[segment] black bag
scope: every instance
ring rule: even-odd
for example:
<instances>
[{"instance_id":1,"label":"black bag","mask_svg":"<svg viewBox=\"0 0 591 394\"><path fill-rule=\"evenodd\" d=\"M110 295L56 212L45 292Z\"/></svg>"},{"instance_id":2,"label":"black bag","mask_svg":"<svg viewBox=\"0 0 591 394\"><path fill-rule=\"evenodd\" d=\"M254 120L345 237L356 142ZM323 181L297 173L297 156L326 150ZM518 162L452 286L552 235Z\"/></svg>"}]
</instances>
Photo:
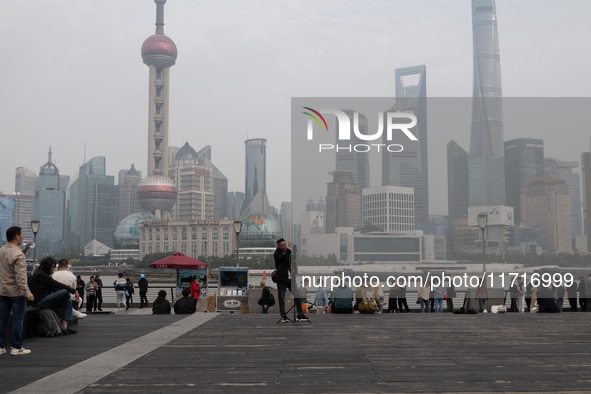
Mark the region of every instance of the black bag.
<instances>
[{"instance_id":1,"label":"black bag","mask_svg":"<svg viewBox=\"0 0 591 394\"><path fill-rule=\"evenodd\" d=\"M274 270L271 274L271 278L274 283L277 283L277 270Z\"/></svg>"},{"instance_id":2,"label":"black bag","mask_svg":"<svg viewBox=\"0 0 591 394\"><path fill-rule=\"evenodd\" d=\"M58 317L54 310L46 308L38 311L38 329L41 335L48 337L61 336L64 330L62 326L59 321Z\"/></svg>"},{"instance_id":3,"label":"black bag","mask_svg":"<svg viewBox=\"0 0 591 394\"><path fill-rule=\"evenodd\" d=\"M258 304L262 306L264 305L263 302L263 294L266 288L267 290L269 295L268 306L269 308L275 305L275 299L271 291L271 290L266 287L262 291L260 299L258 300Z\"/></svg>"}]
</instances>

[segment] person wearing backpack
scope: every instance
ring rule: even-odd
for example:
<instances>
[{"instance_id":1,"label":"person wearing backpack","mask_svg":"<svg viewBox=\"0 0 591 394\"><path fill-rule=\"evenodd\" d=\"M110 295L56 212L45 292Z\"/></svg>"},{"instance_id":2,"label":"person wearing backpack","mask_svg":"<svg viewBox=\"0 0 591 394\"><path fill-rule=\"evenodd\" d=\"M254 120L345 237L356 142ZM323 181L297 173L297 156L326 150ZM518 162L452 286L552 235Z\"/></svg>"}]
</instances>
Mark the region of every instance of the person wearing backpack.
<instances>
[{"instance_id":1,"label":"person wearing backpack","mask_svg":"<svg viewBox=\"0 0 591 394\"><path fill-rule=\"evenodd\" d=\"M271 295L271 291L269 287L265 285L267 284L266 283L264 280L260 282L260 286L262 287L262 292L261 297L259 300L259 305L261 305L263 314L267 314L268 312Z\"/></svg>"},{"instance_id":2,"label":"person wearing backpack","mask_svg":"<svg viewBox=\"0 0 591 394\"><path fill-rule=\"evenodd\" d=\"M126 298L126 310L128 310L131 303L132 304L133 302L134 286L130 279L131 278L126 278L126 288L125 292Z\"/></svg>"}]
</instances>

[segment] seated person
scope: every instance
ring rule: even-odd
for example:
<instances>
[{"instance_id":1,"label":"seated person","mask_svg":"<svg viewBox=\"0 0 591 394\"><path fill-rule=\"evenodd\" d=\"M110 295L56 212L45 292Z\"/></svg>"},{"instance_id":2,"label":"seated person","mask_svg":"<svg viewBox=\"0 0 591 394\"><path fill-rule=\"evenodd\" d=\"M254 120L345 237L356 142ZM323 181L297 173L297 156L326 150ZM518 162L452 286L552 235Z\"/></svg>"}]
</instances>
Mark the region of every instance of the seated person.
<instances>
[{"instance_id":1,"label":"seated person","mask_svg":"<svg viewBox=\"0 0 591 394\"><path fill-rule=\"evenodd\" d=\"M556 303L555 298L555 294L550 287L540 287L537 291L536 296L537 294L537 301L539 306L538 313L559 313L560 311Z\"/></svg>"},{"instance_id":2,"label":"seated person","mask_svg":"<svg viewBox=\"0 0 591 394\"><path fill-rule=\"evenodd\" d=\"M378 300L378 293L375 288L371 287L360 286L356 288L356 300L355 309L364 314L372 314L379 311Z\"/></svg>"},{"instance_id":3,"label":"seated person","mask_svg":"<svg viewBox=\"0 0 591 394\"><path fill-rule=\"evenodd\" d=\"M334 288L332 296L331 305L331 312L339 314L346 314L353 313L353 308L352 304L353 298L353 292L351 288L343 283L341 286Z\"/></svg>"},{"instance_id":4,"label":"seated person","mask_svg":"<svg viewBox=\"0 0 591 394\"><path fill-rule=\"evenodd\" d=\"M170 304L168 300L166 300L166 296L167 294L165 290L161 290L158 292L158 296L156 299L153 303L153 314L170 314L171 310L171 308Z\"/></svg>"},{"instance_id":5,"label":"seated person","mask_svg":"<svg viewBox=\"0 0 591 394\"><path fill-rule=\"evenodd\" d=\"M191 314L196 312L196 308L195 301L191 297L191 292L190 288L186 287L182 289L182 295L183 297L177 300L174 305L174 310L175 314Z\"/></svg>"},{"instance_id":6,"label":"seated person","mask_svg":"<svg viewBox=\"0 0 591 394\"><path fill-rule=\"evenodd\" d=\"M58 316L61 311L62 326L65 334L75 334L76 331L68 328L68 321L72 319L72 299L70 294L74 294L78 295L75 289L59 282L55 280L51 277L55 271L57 261L53 258L48 256L42 259L39 267L33 274L29 280L28 285L31 292L34 296L36 307L55 309Z\"/></svg>"}]
</instances>

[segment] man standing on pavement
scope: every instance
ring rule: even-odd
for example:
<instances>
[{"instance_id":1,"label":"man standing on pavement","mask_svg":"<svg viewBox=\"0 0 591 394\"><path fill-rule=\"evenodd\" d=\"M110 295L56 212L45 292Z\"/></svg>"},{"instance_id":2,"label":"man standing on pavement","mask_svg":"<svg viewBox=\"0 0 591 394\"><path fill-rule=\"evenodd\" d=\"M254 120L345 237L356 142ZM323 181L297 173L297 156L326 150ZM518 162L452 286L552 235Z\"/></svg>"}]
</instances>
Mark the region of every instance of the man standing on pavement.
<instances>
[{"instance_id":1,"label":"man standing on pavement","mask_svg":"<svg viewBox=\"0 0 591 394\"><path fill-rule=\"evenodd\" d=\"M138 283L140 298L140 307L138 308L143 308L145 302L146 306L148 306L148 302L146 294L147 294L148 288L148 282L144 275L145 274L141 274Z\"/></svg>"},{"instance_id":2,"label":"man standing on pavement","mask_svg":"<svg viewBox=\"0 0 591 394\"><path fill-rule=\"evenodd\" d=\"M32 352L22 346L22 339L23 323L26 304L26 300L34 301L34 298L27 285L26 260L24 253L28 251L29 245L25 246L21 252L19 246L23 241L22 229L17 226L12 226L6 232L7 244L0 248L0 355L6 354L5 341L6 325L12 310L11 347L11 355L25 355Z\"/></svg>"},{"instance_id":3,"label":"man standing on pavement","mask_svg":"<svg viewBox=\"0 0 591 394\"><path fill-rule=\"evenodd\" d=\"M294 297L294 301L297 312L297 321L308 320L308 319L304 314L302 308L302 301L299 293L295 276L292 272L291 261L291 252L292 242L289 242L289 248L287 247L286 242L282 237L277 242L278 247L274 253L274 258L276 270L276 279L278 293L280 312L282 318L281 321L285 323L290 321L287 317L285 309L285 299L286 289L289 289Z\"/></svg>"},{"instance_id":4,"label":"man standing on pavement","mask_svg":"<svg viewBox=\"0 0 591 394\"><path fill-rule=\"evenodd\" d=\"M95 275L95 282L97 286L96 298L95 300L94 311L97 311L97 303L98 305L98 311L102 311L102 302L103 304L102 291L103 283L101 279L100 278L100 274Z\"/></svg>"}]
</instances>

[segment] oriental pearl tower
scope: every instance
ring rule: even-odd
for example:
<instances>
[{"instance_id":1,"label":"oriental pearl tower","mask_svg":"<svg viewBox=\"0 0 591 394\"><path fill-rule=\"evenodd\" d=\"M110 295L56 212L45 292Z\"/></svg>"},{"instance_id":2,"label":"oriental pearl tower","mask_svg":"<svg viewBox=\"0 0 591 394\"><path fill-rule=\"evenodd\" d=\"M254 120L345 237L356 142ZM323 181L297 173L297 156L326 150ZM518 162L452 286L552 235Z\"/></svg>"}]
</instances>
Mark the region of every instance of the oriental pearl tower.
<instances>
[{"instance_id":1,"label":"oriental pearl tower","mask_svg":"<svg viewBox=\"0 0 591 394\"><path fill-rule=\"evenodd\" d=\"M174 181L168 177L168 120L169 98L169 68L174 65L177 57L177 49L175 43L164 34L164 5L167 0L154 0L156 4L156 29L155 34L147 38L142 45L141 52L144 63L149 66L149 103L148 152L148 176L141 181L137 188L137 196L140 206L146 211L153 214L162 220L170 220L170 210L174 207L177 196L177 191Z\"/></svg>"}]
</instances>

